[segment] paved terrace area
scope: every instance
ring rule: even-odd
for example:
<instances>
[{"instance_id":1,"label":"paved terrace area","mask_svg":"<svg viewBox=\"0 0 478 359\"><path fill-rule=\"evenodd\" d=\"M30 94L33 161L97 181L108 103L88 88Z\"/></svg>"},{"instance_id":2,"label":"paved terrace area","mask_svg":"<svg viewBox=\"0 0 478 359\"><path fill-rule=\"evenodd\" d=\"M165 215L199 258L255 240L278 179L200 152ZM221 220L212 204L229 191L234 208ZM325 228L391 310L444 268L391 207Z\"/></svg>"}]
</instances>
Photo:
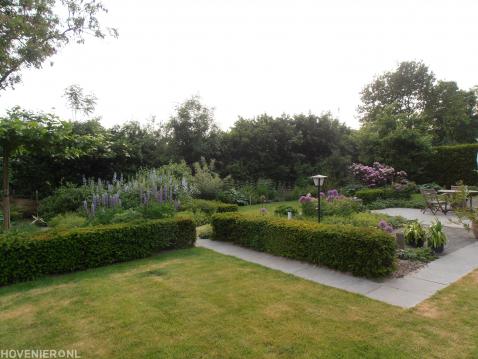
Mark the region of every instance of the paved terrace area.
<instances>
[{"instance_id":1,"label":"paved terrace area","mask_svg":"<svg viewBox=\"0 0 478 359\"><path fill-rule=\"evenodd\" d=\"M287 273L322 284L367 296L374 299L405 308L411 308L472 271L478 267L478 241L468 232L458 225L448 221L451 215L445 216L441 215L440 221L447 227L446 232L449 238L449 243L446 248L444 255L420 269L401 278L392 278L377 280L372 280L353 276L349 274L329 269L324 267L272 255L245 248L226 242L213 241L205 239L198 239L196 246L207 248L223 254L232 256L273 269ZM381 210L377 212L393 215L400 215L408 219L418 219L424 224L430 224L435 217L427 214L423 215L420 210L398 208Z\"/></svg>"}]
</instances>

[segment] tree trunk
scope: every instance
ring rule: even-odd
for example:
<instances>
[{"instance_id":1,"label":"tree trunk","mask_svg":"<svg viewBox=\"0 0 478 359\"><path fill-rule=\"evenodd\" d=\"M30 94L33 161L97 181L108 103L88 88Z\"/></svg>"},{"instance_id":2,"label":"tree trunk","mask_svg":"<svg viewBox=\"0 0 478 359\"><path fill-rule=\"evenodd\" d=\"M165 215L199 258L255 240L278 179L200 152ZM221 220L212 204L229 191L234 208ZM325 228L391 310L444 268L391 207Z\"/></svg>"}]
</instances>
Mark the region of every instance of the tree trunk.
<instances>
[{"instance_id":1,"label":"tree trunk","mask_svg":"<svg viewBox=\"0 0 478 359\"><path fill-rule=\"evenodd\" d=\"M8 168L9 156L8 149L5 148L3 155L3 169L2 167L3 173L3 209L4 225L4 229L7 230L10 228L10 203L9 180L9 172Z\"/></svg>"}]
</instances>

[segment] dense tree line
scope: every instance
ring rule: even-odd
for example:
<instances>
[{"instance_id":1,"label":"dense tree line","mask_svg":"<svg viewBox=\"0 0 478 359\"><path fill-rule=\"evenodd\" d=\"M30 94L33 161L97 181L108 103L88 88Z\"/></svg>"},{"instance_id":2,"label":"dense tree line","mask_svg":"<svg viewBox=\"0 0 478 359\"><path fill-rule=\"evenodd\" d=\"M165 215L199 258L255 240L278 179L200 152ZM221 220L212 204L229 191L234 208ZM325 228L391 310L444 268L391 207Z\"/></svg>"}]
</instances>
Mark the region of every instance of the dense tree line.
<instances>
[{"instance_id":1,"label":"dense tree line","mask_svg":"<svg viewBox=\"0 0 478 359\"><path fill-rule=\"evenodd\" d=\"M347 181L348 168L353 161L368 163L380 161L418 176L421 170L420 157L430 152L433 146L447 144L474 143L478 135L477 89L461 90L455 82L436 81L434 74L421 62L404 62L393 71L386 72L364 87L359 110L362 125L359 130L352 130L329 113L288 115L274 117L264 114L251 119L239 118L229 130L221 131L215 121L213 110L203 105L198 97L192 97L177 107L174 115L163 124L150 119L146 124L134 121L106 129L98 119L72 122L72 135L77 136L81 155L72 158L46 151L20 152L12 159L12 188L19 194L29 194L38 189L44 196L61 183L69 182L78 183L85 177L111 178L114 172L128 176L144 167L153 168L172 162L184 161L191 166L203 158L215 160L215 167L222 177L229 175L237 182L244 183L264 178L290 186L308 181L309 176L319 172L328 175L330 183L341 185Z\"/></svg>"}]
</instances>

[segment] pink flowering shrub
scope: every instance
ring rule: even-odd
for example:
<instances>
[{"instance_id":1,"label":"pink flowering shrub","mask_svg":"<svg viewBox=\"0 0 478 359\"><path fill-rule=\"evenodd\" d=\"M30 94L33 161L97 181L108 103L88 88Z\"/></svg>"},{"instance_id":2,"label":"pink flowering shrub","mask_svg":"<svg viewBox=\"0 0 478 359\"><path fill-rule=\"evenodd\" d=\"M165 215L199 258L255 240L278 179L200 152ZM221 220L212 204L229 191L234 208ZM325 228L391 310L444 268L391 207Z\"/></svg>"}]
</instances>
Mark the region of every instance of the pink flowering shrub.
<instances>
[{"instance_id":1,"label":"pink flowering shrub","mask_svg":"<svg viewBox=\"0 0 478 359\"><path fill-rule=\"evenodd\" d=\"M365 185L369 187L376 187L383 186L390 183L394 181L399 182L406 180L407 173L404 171L396 171L393 167L382 164L378 162L374 162L372 166L367 166L359 163L355 163L351 165L350 169L355 178Z\"/></svg>"}]
</instances>

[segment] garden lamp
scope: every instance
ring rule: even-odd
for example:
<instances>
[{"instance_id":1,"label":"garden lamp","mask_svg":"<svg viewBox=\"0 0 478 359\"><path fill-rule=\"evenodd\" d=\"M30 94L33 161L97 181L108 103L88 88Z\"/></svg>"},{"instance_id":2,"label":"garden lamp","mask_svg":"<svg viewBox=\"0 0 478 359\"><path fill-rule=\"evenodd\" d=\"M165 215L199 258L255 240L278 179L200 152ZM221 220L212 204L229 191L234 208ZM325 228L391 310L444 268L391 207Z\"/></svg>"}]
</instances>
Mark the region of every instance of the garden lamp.
<instances>
[{"instance_id":1,"label":"garden lamp","mask_svg":"<svg viewBox=\"0 0 478 359\"><path fill-rule=\"evenodd\" d=\"M321 187L323 186L325 179L327 176L320 175L316 175L311 177L313 180L316 187L317 185L318 191L318 222L320 223L321 216L320 212L321 206Z\"/></svg>"}]
</instances>

